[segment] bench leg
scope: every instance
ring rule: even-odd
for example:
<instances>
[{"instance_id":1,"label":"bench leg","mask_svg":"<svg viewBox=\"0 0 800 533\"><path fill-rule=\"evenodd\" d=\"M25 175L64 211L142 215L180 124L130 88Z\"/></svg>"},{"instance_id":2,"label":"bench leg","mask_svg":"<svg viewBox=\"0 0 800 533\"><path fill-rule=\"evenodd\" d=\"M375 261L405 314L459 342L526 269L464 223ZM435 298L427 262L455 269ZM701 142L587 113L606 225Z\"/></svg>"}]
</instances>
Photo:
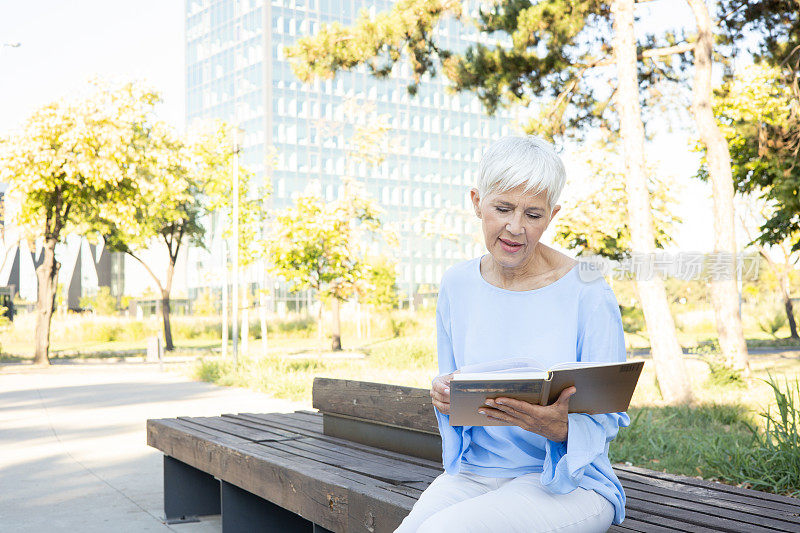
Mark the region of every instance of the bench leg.
<instances>
[{"instance_id":1,"label":"bench leg","mask_svg":"<svg viewBox=\"0 0 800 533\"><path fill-rule=\"evenodd\" d=\"M244 533L259 532L292 533L296 532L309 533L313 531L327 531L314 529L315 525L311 522L292 512L225 481L220 481L221 487L222 511L222 527L223 533Z\"/></svg>"},{"instance_id":2,"label":"bench leg","mask_svg":"<svg viewBox=\"0 0 800 533\"><path fill-rule=\"evenodd\" d=\"M176 523L197 521L197 516L221 514L219 481L211 475L164 454L164 507L166 523Z\"/></svg>"}]
</instances>

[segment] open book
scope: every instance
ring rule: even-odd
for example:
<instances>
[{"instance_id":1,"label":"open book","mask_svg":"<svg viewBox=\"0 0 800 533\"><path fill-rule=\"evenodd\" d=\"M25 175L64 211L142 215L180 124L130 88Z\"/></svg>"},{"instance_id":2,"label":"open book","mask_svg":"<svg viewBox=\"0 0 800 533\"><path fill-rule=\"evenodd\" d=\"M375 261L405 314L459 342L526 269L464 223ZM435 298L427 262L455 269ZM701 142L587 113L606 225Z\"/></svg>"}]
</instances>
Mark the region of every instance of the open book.
<instances>
[{"instance_id":1,"label":"open book","mask_svg":"<svg viewBox=\"0 0 800 533\"><path fill-rule=\"evenodd\" d=\"M578 391L570 397L569 412L595 414L618 412L627 410L645 361L603 363L581 362L562 363L543 370L535 367L535 363L527 359L509 359L486 364L464 367L461 372L455 374L450 384L450 426L488 426L511 425L505 422L490 419L477 412L488 398L509 397L540 405L554 404L563 390L574 385Z\"/></svg>"}]
</instances>

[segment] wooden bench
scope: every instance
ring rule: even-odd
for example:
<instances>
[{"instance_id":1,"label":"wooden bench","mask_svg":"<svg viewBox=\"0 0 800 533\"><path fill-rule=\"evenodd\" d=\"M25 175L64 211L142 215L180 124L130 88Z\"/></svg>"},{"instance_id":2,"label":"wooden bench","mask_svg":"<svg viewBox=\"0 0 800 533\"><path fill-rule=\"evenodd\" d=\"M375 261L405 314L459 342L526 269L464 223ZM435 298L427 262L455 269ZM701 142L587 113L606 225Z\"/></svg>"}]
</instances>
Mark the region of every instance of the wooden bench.
<instances>
[{"instance_id":1,"label":"wooden bench","mask_svg":"<svg viewBox=\"0 0 800 533\"><path fill-rule=\"evenodd\" d=\"M317 378L314 383L313 405L319 412L300 411L288 414L246 414L155 420L147 421L147 444L164 452L164 505L167 522L191 520L193 516L221 514L223 533L262 531L351 532L392 532L409 511L420 494L441 471L441 443L427 390L389 385ZM614 467L627 493L627 517L622 525L612 527L610 531L763 532L788 531L800 532L800 500L701 480L619 465Z\"/></svg>"}]
</instances>

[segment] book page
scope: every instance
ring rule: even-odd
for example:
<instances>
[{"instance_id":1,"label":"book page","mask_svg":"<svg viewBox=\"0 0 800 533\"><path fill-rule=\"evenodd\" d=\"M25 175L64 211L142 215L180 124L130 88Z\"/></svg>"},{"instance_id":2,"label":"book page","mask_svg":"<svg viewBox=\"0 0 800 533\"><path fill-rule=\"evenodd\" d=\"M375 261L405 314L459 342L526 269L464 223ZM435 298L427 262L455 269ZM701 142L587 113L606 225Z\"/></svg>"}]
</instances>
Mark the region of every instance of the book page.
<instances>
[{"instance_id":1,"label":"book page","mask_svg":"<svg viewBox=\"0 0 800 533\"><path fill-rule=\"evenodd\" d=\"M531 370L534 371L546 371L534 359L528 358L508 358L488 362L462 366L455 375L470 373L509 372L523 372Z\"/></svg>"},{"instance_id":2,"label":"book page","mask_svg":"<svg viewBox=\"0 0 800 533\"><path fill-rule=\"evenodd\" d=\"M554 365L549 368L550 371L559 370L563 370L577 368L597 367L610 366L614 366L618 365L625 364L625 362L609 362L574 361L570 362L566 362L560 363Z\"/></svg>"},{"instance_id":3,"label":"book page","mask_svg":"<svg viewBox=\"0 0 800 533\"><path fill-rule=\"evenodd\" d=\"M549 372L538 371L532 369L530 370L510 369L501 371L487 372L458 373L453 376L453 381L500 381L523 380L544 380L548 378Z\"/></svg>"}]
</instances>

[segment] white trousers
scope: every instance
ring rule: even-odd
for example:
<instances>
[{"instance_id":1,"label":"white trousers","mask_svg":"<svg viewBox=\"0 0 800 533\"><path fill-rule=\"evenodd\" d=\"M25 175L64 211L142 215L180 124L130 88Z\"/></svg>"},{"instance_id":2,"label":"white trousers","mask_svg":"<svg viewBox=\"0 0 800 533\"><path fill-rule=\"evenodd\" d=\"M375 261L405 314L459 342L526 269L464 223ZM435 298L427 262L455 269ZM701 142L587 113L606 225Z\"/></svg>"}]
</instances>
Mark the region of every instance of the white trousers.
<instances>
[{"instance_id":1,"label":"white trousers","mask_svg":"<svg viewBox=\"0 0 800 533\"><path fill-rule=\"evenodd\" d=\"M585 533L604 532L611 526L614 515L614 509L611 503L594 491L578 488L567 494L552 494L540 485L540 474L529 474L514 478L493 478L465 472L454 475L443 473L426 489L395 533L468 533L540 533L544 532L573 533Z\"/></svg>"}]
</instances>

